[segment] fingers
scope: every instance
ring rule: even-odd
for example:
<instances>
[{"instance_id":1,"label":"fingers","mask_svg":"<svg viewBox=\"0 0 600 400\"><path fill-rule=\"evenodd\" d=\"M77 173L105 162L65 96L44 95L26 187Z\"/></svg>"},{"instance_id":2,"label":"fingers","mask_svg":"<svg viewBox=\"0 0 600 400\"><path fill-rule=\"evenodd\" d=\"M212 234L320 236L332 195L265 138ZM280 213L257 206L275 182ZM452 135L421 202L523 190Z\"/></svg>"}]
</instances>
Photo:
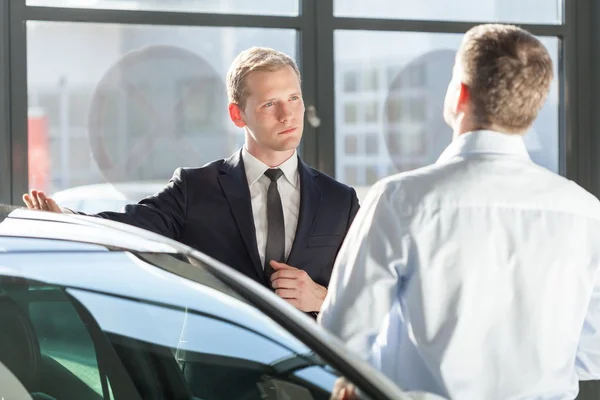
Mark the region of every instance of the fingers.
<instances>
[{"instance_id":1,"label":"fingers","mask_svg":"<svg viewBox=\"0 0 600 400\"><path fill-rule=\"evenodd\" d=\"M331 400L345 400L345 382L343 377L341 377L336 380L330 399Z\"/></svg>"},{"instance_id":2,"label":"fingers","mask_svg":"<svg viewBox=\"0 0 600 400\"><path fill-rule=\"evenodd\" d=\"M61 208L60 208L52 198L48 197L42 192L38 192L39 202L43 210L54 212L62 212Z\"/></svg>"},{"instance_id":3,"label":"fingers","mask_svg":"<svg viewBox=\"0 0 600 400\"><path fill-rule=\"evenodd\" d=\"M271 285L273 289L293 289L297 288L297 284L296 279L284 278L277 278L279 279L272 280Z\"/></svg>"},{"instance_id":4,"label":"fingers","mask_svg":"<svg viewBox=\"0 0 600 400\"><path fill-rule=\"evenodd\" d=\"M23 194L22 198L27 207L30 209L49 211L58 212L62 212L61 208L58 206L54 200L46 196L44 192L35 190L31 190L31 194Z\"/></svg>"},{"instance_id":5,"label":"fingers","mask_svg":"<svg viewBox=\"0 0 600 400\"><path fill-rule=\"evenodd\" d=\"M292 289L277 289L275 292L278 296L284 299L295 299L298 297L298 293L296 290Z\"/></svg>"},{"instance_id":6,"label":"fingers","mask_svg":"<svg viewBox=\"0 0 600 400\"><path fill-rule=\"evenodd\" d=\"M32 199L29 194L24 194L22 197L23 201L29 209L33 209L34 207Z\"/></svg>"},{"instance_id":7,"label":"fingers","mask_svg":"<svg viewBox=\"0 0 600 400\"><path fill-rule=\"evenodd\" d=\"M278 262L274 260L271 260L270 263L269 263L271 267L277 271L279 270L288 269L297 269L284 263Z\"/></svg>"},{"instance_id":8,"label":"fingers","mask_svg":"<svg viewBox=\"0 0 600 400\"><path fill-rule=\"evenodd\" d=\"M41 209L40 206L39 202L38 191L36 190L32 190L31 193L30 197L33 205L33 208L38 210Z\"/></svg>"},{"instance_id":9,"label":"fingers","mask_svg":"<svg viewBox=\"0 0 600 400\"><path fill-rule=\"evenodd\" d=\"M31 196L34 208L38 210L46 210L48 209L45 201L46 198L45 193L37 190L32 190L31 192Z\"/></svg>"},{"instance_id":10,"label":"fingers","mask_svg":"<svg viewBox=\"0 0 600 400\"><path fill-rule=\"evenodd\" d=\"M38 192L38 202L42 210L49 211L49 207L47 203L47 199L46 195L42 192Z\"/></svg>"},{"instance_id":11,"label":"fingers","mask_svg":"<svg viewBox=\"0 0 600 400\"><path fill-rule=\"evenodd\" d=\"M351 400L351 397L349 392L347 388L342 388L340 391L339 395L339 399L342 400Z\"/></svg>"},{"instance_id":12,"label":"fingers","mask_svg":"<svg viewBox=\"0 0 600 400\"><path fill-rule=\"evenodd\" d=\"M283 269L285 270L281 270L274 272L271 276L271 280L272 282L277 279L285 278L292 279L297 279L298 277L302 271L295 269Z\"/></svg>"},{"instance_id":13,"label":"fingers","mask_svg":"<svg viewBox=\"0 0 600 400\"><path fill-rule=\"evenodd\" d=\"M349 382L344 378L340 376L336 381L330 400L353 400L358 398L354 385Z\"/></svg>"},{"instance_id":14,"label":"fingers","mask_svg":"<svg viewBox=\"0 0 600 400\"><path fill-rule=\"evenodd\" d=\"M48 197L47 199L46 197L46 202L50 211L54 212L58 212L62 213L62 209L61 208L53 199Z\"/></svg>"},{"instance_id":15,"label":"fingers","mask_svg":"<svg viewBox=\"0 0 600 400\"><path fill-rule=\"evenodd\" d=\"M358 396L356 391L356 387L354 385L350 384L345 388L345 392L342 394L347 397L344 397L349 400L358 400Z\"/></svg>"}]
</instances>

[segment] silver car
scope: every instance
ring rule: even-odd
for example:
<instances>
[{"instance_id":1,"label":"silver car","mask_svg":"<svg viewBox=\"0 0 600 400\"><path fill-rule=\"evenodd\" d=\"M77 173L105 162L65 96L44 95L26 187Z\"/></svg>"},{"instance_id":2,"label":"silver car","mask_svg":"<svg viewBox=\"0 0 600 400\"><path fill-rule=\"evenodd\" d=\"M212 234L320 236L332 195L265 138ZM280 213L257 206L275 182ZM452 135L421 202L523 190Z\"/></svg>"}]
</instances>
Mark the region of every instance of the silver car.
<instances>
[{"instance_id":1,"label":"silver car","mask_svg":"<svg viewBox=\"0 0 600 400\"><path fill-rule=\"evenodd\" d=\"M361 398L380 399L435 398L424 394L405 394L382 375L349 353L344 346L307 317L266 289L224 265L186 246L141 229L97 218L57 214L0 206L0 399L108 400L173 399L244 399L293 399L304 400L329 399L336 379L342 375L359 387Z\"/></svg>"}]
</instances>

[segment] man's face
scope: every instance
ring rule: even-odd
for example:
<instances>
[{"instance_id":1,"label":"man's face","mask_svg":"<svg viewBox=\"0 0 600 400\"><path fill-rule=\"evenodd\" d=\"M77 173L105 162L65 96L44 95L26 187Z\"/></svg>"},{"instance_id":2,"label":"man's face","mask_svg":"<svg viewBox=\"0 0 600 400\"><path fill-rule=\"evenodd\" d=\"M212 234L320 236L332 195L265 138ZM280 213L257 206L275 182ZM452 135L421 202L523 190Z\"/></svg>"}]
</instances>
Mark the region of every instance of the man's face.
<instances>
[{"instance_id":1,"label":"man's face","mask_svg":"<svg viewBox=\"0 0 600 400\"><path fill-rule=\"evenodd\" d=\"M283 151L295 149L299 144L302 137L305 107L303 101L299 78L292 67L287 66L277 71L256 71L249 74L245 81L248 94L245 107L242 111L242 118L248 131L248 139L266 150Z\"/></svg>"}]
</instances>

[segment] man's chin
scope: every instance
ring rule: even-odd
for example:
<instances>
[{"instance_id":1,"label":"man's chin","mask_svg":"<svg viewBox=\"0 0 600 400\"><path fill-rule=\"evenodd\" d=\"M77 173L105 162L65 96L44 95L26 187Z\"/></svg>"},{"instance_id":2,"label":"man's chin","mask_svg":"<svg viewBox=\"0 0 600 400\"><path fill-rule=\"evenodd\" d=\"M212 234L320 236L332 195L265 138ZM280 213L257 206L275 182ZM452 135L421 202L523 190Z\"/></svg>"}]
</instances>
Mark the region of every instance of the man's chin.
<instances>
[{"instance_id":1,"label":"man's chin","mask_svg":"<svg viewBox=\"0 0 600 400\"><path fill-rule=\"evenodd\" d=\"M288 137L290 138L285 138L285 140L281 140L276 146L273 146L279 151L288 151L296 149L299 145L301 140L301 138L297 137Z\"/></svg>"}]
</instances>

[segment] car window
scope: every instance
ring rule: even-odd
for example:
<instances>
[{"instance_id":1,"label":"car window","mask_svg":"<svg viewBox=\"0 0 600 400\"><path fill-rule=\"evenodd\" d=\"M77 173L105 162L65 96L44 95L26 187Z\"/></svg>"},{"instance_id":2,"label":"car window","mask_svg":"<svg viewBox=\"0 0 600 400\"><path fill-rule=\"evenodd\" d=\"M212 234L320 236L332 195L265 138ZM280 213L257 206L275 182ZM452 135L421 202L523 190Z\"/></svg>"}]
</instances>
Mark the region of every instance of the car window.
<instances>
[{"instance_id":1,"label":"car window","mask_svg":"<svg viewBox=\"0 0 600 400\"><path fill-rule=\"evenodd\" d=\"M0 346L0 361L6 364L35 398L42 394L51 398L113 399L107 376L100 372L95 344L90 335L90 328L66 293L58 287L34 283L26 284L21 280L8 280L4 277L0 282L0 326L0 332L4 333L3 342ZM18 350L11 353L1 350L8 343L12 343Z\"/></svg>"},{"instance_id":2,"label":"car window","mask_svg":"<svg viewBox=\"0 0 600 400\"><path fill-rule=\"evenodd\" d=\"M41 354L57 362L69 371L90 388L100 395L103 394L100 374L93 342L86 327L73 306L69 301L65 301L64 293L56 288L48 287L32 287L31 291L45 291L44 295L52 293L52 297L45 296L41 297L27 296L29 311L29 316L37 334Z\"/></svg>"},{"instance_id":3,"label":"car window","mask_svg":"<svg viewBox=\"0 0 600 400\"><path fill-rule=\"evenodd\" d=\"M226 313L219 315L187 308L111 294L47 284L16 278L0 277L0 311L3 301L18 309L15 313L28 321L30 333L36 336L37 347L30 344L27 353L37 353L40 361L35 371L21 371L16 366L14 373L31 394L41 394L56 399L133 399L123 388L134 388L140 399L200 399L205 400L236 399L273 399L324 400L329 398L337 374L304 346L289 346L289 339L282 340L270 331L262 331L234 320ZM10 368L25 350L8 355L2 352L0 344L0 361ZM0 312L0 336L4 327L17 325L8 313ZM13 342L28 336L14 331L15 338L3 337Z\"/></svg>"},{"instance_id":4,"label":"car window","mask_svg":"<svg viewBox=\"0 0 600 400\"><path fill-rule=\"evenodd\" d=\"M195 397L203 399L273 399L285 398L302 400L328 399L337 375L317 357L306 348L306 353L300 354L275 337L267 336L262 332L238 323L227 316L196 312L192 309L167 307L72 289L71 294L90 310L116 347L120 348L121 360L134 366L148 364L148 370L178 369L182 380L179 385L184 387ZM153 380L145 379L140 381L138 386L147 385ZM156 358L148 357L148 353L157 354ZM151 388L144 388L144 394ZM118 314L111 310L119 310Z\"/></svg>"},{"instance_id":5,"label":"car window","mask_svg":"<svg viewBox=\"0 0 600 400\"><path fill-rule=\"evenodd\" d=\"M192 309L199 312L215 315L227 315L229 319L258 331L263 331L267 337L276 337L300 354L308 350L305 345L263 313L214 276L210 271L202 266L191 266L169 254L143 254L114 251L108 252L76 252L54 253L50 259L47 253L34 253L24 254L10 253L2 255L2 266L13 270L15 274L66 287L75 286L96 291L109 291L117 295L144 300L154 303L166 303L172 306ZM173 269L187 267L195 282L156 267L169 264Z\"/></svg>"}]
</instances>

